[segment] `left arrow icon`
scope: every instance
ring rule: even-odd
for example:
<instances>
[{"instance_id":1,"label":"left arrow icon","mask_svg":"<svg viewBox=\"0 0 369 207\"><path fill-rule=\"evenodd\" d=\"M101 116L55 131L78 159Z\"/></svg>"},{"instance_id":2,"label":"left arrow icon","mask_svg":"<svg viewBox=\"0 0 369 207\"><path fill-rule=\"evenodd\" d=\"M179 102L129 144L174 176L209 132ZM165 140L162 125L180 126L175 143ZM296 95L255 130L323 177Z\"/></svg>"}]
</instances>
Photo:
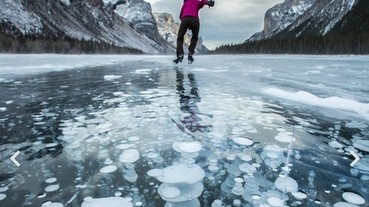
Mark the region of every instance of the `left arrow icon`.
<instances>
[{"instance_id":1,"label":"left arrow icon","mask_svg":"<svg viewBox=\"0 0 369 207\"><path fill-rule=\"evenodd\" d=\"M15 159L20 153L20 151L17 151L10 159L18 168L20 165L20 163Z\"/></svg>"}]
</instances>

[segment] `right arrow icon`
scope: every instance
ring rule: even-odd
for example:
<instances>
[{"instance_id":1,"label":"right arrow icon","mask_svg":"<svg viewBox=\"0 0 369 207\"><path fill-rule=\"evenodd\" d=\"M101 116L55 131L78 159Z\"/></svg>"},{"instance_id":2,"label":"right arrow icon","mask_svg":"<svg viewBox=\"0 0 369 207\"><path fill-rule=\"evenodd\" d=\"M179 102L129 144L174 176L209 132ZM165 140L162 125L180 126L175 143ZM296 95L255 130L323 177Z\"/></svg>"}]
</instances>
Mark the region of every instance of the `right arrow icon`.
<instances>
[{"instance_id":1,"label":"right arrow icon","mask_svg":"<svg viewBox=\"0 0 369 207\"><path fill-rule=\"evenodd\" d=\"M353 157L354 155L355 159L350 165L352 168L360 159L360 158L355 152L351 151L350 152L352 155Z\"/></svg>"}]
</instances>

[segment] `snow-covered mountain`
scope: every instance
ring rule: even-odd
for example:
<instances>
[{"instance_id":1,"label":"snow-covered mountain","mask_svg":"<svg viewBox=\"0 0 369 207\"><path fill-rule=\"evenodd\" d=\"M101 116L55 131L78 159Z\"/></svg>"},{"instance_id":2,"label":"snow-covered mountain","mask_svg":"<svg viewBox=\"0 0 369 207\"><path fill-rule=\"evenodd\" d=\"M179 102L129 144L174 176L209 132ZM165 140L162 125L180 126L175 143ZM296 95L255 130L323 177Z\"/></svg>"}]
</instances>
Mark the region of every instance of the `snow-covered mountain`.
<instances>
[{"instance_id":1,"label":"snow-covered mountain","mask_svg":"<svg viewBox=\"0 0 369 207\"><path fill-rule=\"evenodd\" d=\"M157 29L155 20L152 14L150 4L142 0L55 0L51 1L45 0L2 0L0 7L0 25L1 33L16 35L20 34L27 35L47 37L69 37L81 40L91 40L104 42L124 47L130 47L138 49L148 53L164 53L173 52L173 48L161 37Z\"/></svg>"},{"instance_id":2,"label":"snow-covered mountain","mask_svg":"<svg viewBox=\"0 0 369 207\"><path fill-rule=\"evenodd\" d=\"M353 13L360 2L363 4L367 4L368 0L286 0L286 1L268 10L265 16L264 29L263 31L255 34L246 41L252 41L276 37L297 37L307 35L315 35L322 36L336 32L340 29L336 25L347 24L346 17ZM349 20L351 22L364 22L368 20L362 16ZM332 28L336 28L334 32Z\"/></svg>"},{"instance_id":3,"label":"snow-covered mountain","mask_svg":"<svg viewBox=\"0 0 369 207\"><path fill-rule=\"evenodd\" d=\"M168 42L175 47L176 47L177 34L179 29L180 23L174 21L173 15L166 13L154 13L154 17L155 17L160 35ZM200 53L205 53L209 52L209 51L204 44L203 46L203 40L201 36L200 35L198 41L195 52ZM190 43L191 36L190 32L185 35L184 44L184 49L187 50Z\"/></svg>"},{"instance_id":4,"label":"snow-covered mountain","mask_svg":"<svg viewBox=\"0 0 369 207\"><path fill-rule=\"evenodd\" d=\"M282 3L278 4L271 8L267 10L264 19L264 28L261 32L257 32L248 39L248 41L255 41L269 38L273 36L286 28L293 23L296 19L307 11L317 0L286 0Z\"/></svg>"}]
</instances>

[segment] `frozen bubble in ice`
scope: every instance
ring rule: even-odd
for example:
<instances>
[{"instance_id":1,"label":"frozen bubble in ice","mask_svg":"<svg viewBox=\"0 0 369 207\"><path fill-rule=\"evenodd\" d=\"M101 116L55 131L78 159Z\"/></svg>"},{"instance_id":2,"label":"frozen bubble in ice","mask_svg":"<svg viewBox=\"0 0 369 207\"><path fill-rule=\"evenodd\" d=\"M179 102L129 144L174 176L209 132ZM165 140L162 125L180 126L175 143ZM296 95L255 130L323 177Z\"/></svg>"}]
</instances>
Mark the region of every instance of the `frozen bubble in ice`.
<instances>
[{"instance_id":1,"label":"frozen bubble in ice","mask_svg":"<svg viewBox=\"0 0 369 207\"><path fill-rule=\"evenodd\" d=\"M139 201L135 203L135 206L143 206L143 203L140 201Z\"/></svg>"},{"instance_id":2,"label":"frozen bubble in ice","mask_svg":"<svg viewBox=\"0 0 369 207\"><path fill-rule=\"evenodd\" d=\"M297 192L298 188L298 184L297 183L293 178L289 177L278 177L274 184L277 189L283 192Z\"/></svg>"},{"instance_id":3,"label":"frozen bubble in ice","mask_svg":"<svg viewBox=\"0 0 369 207\"><path fill-rule=\"evenodd\" d=\"M5 186L6 187L0 187L0 192L5 192L9 190L9 187Z\"/></svg>"},{"instance_id":4,"label":"frozen bubble in ice","mask_svg":"<svg viewBox=\"0 0 369 207\"><path fill-rule=\"evenodd\" d=\"M289 133L285 132L280 132L276 137L275 135L275 139L280 142L287 143L294 141L295 141L295 137L294 139Z\"/></svg>"},{"instance_id":5,"label":"frozen bubble in ice","mask_svg":"<svg viewBox=\"0 0 369 207\"><path fill-rule=\"evenodd\" d=\"M241 183L245 180L241 179L243 178L238 177L234 178L234 181L237 183Z\"/></svg>"},{"instance_id":6,"label":"frozen bubble in ice","mask_svg":"<svg viewBox=\"0 0 369 207\"><path fill-rule=\"evenodd\" d=\"M49 148L54 147L58 145L58 143L50 143L45 146L45 147Z\"/></svg>"},{"instance_id":7,"label":"frozen bubble in ice","mask_svg":"<svg viewBox=\"0 0 369 207\"><path fill-rule=\"evenodd\" d=\"M0 112L4 112L8 109L6 107L0 107Z\"/></svg>"},{"instance_id":8,"label":"frozen bubble in ice","mask_svg":"<svg viewBox=\"0 0 369 207\"><path fill-rule=\"evenodd\" d=\"M346 202L339 202L337 203L336 203L332 206L335 207L360 207L357 205Z\"/></svg>"},{"instance_id":9,"label":"frozen bubble in ice","mask_svg":"<svg viewBox=\"0 0 369 207\"><path fill-rule=\"evenodd\" d=\"M241 160L248 162L252 160L252 157L248 155L243 155L239 158L241 158Z\"/></svg>"},{"instance_id":10,"label":"frozen bubble in ice","mask_svg":"<svg viewBox=\"0 0 369 207\"><path fill-rule=\"evenodd\" d=\"M284 201L279 198L275 197L269 197L267 200L268 204L274 207L283 207L284 205Z\"/></svg>"},{"instance_id":11,"label":"frozen bubble in ice","mask_svg":"<svg viewBox=\"0 0 369 207\"><path fill-rule=\"evenodd\" d=\"M41 207L63 207L65 206L61 203L53 202L47 202L43 204L42 203Z\"/></svg>"},{"instance_id":12,"label":"frozen bubble in ice","mask_svg":"<svg viewBox=\"0 0 369 207\"><path fill-rule=\"evenodd\" d=\"M293 192L292 195L298 200L302 200L308 197L307 196L305 193L299 192Z\"/></svg>"},{"instance_id":13,"label":"frozen bubble in ice","mask_svg":"<svg viewBox=\"0 0 369 207\"><path fill-rule=\"evenodd\" d=\"M161 169L152 169L148 171L147 174L152 177L157 177L162 175L163 174L163 170Z\"/></svg>"},{"instance_id":14,"label":"frozen bubble in ice","mask_svg":"<svg viewBox=\"0 0 369 207\"><path fill-rule=\"evenodd\" d=\"M125 95L124 92L114 92L113 95L116 96L124 96Z\"/></svg>"},{"instance_id":15,"label":"frozen bubble in ice","mask_svg":"<svg viewBox=\"0 0 369 207\"><path fill-rule=\"evenodd\" d=\"M345 147L340 143L338 141L334 140L335 141L332 141L328 143L330 147L335 148L339 148L337 149L342 148Z\"/></svg>"},{"instance_id":16,"label":"frozen bubble in ice","mask_svg":"<svg viewBox=\"0 0 369 207\"><path fill-rule=\"evenodd\" d=\"M244 163L240 165L239 168L241 171L249 174L254 173L256 170L257 169L253 166L247 163Z\"/></svg>"},{"instance_id":17,"label":"frozen bubble in ice","mask_svg":"<svg viewBox=\"0 0 369 207\"><path fill-rule=\"evenodd\" d=\"M45 198L47 194L45 193L41 193L43 194L40 194L36 197L39 198Z\"/></svg>"},{"instance_id":18,"label":"frozen bubble in ice","mask_svg":"<svg viewBox=\"0 0 369 207\"><path fill-rule=\"evenodd\" d=\"M254 142L251 140L247 138L239 137L235 137L231 139L233 140L233 141L238 144L244 146L249 146L253 145Z\"/></svg>"},{"instance_id":19,"label":"frozen bubble in ice","mask_svg":"<svg viewBox=\"0 0 369 207\"><path fill-rule=\"evenodd\" d=\"M241 206L241 201L239 199L236 199L233 201L233 205L236 206Z\"/></svg>"},{"instance_id":20,"label":"frozen bubble in ice","mask_svg":"<svg viewBox=\"0 0 369 207\"><path fill-rule=\"evenodd\" d=\"M199 152L202 148L201 144L199 142L195 142L195 141L193 142L182 142L178 144L177 149L181 150L180 151L180 152L193 153Z\"/></svg>"},{"instance_id":21,"label":"frozen bubble in ice","mask_svg":"<svg viewBox=\"0 0 369 207\"><path fill-rule=\"evenodd\" d=\"M221 200L217 199L215 200L214 200L211 206L212 207L223 207L222 202Z\"/></svg>"},{"instance_id":22,"label":"frozen bubble in ice","mask_svg":"<svg viewBox=\"0 0 369 207\"><path fill-rule=\"evenodd\" d=\"M129 148L133 146L132 144L120 144L114 147L121 150L124 150Z\"/></svg>"},{"instance_id":23,"label":"frozen bubble in ice","mask_svg":"<svg viewBox=\"0 0 369 207\"><path fill-rule=\"evenodd\" d=\"M107 158L104 160L104 164L107 165L111 165L113 162L114 161L109 158Z\"/></svg>"},{"instance_id":24,"label":"frozen bubble in ice","mask_svg":"<svg viewBox=\"0 0 369 207\"><path fill-rule=\"evenodd\" d=\"M104 79L108 81L112 81L118 79L119 79L123 76L115 75L106 75L105 74Z\"/></svg>"},{"instance_id":25,"label":"frozen bubble in ice","mask_svg":"<svg viewBox=\"0 0 369 207\"><path fill-rule=\"evenodd\" d=\"M241 135L245 133L245 130L240 127L235 127L233 128L231 133L234 135Z\"/></svg>"},{"instance_id":26,"label":"frozen bubble in ice","mask_svg":"<svg viewBox=\"0 0 369 207\"><path fill-rule=\"evenodd\" d=\"M57 181L57 178L53 177L51 178L49 178L45 180L45 182L51 184L49 183L53 183Z\"/></svg>"},{"instance_id":27,"label":"frozen bubble in ice","mask_svg":"<svg viewBox=\"0 0 369 207\"><path fill-rule=\"evenodd\" d=\"M183 182L184 183L193 184L200 181L201 180L205 177L205 171L199 166L195 164L190 166L190 167L185 164L176 164L171 166L170 166L163 169L163 173L161 176L157 177L158 180L164 183L179 183Z\"/></svg>"},{"instance_id":28,"label":"frozen bubble in ice","mask_svg":"<svg viewBox=\"0 0 369 207\"><path fill-rule=\"evenodd\" d=\"M100 172L103 173L111 173L116 171L117 170L117 166L113 165L108 165L110 166L106 166L100 169Z\"/></svg>"},{"instance_id":29,"label":"frozen bubble in ice","mask_svg":"<svg viewBox=\"0 0 369 207\"><path fill-rule=\"evenodd\" d=\"M364 157L360 159L356 164L357 165L354 165L355 168L366 174L368 174L369 172L369 157Z\"/></svg>"},{"instance_id":30,"label":"frozen bubble in ice","mask_svg":"<svg viewBox=\"0 0 369 207\"><path fill-rule=\"evenodd\" d=\"M163 197L171 199L174 198L178 197L181 193L179 189L175 187L166 187L161 190L161 194Z\"/></svg>"},{"instance_id":31,"label":"frozen bubble in ice","mask_svg":"<svg viewBox=\"0 0 369 207\"><path fill-rule=\"evenodd\" d=\"M353 121L349 123L346 123L346 127L351 128L357 128L361 129L369 127L368 126L367 124L355 121Z\"/></svg>"},{"instance_id":32,"label":"frozen bubble in ice","mask_svg":"<svg viewBox=\"0 0 369 207\"><path fill-rule=\"evenodd\" d=\"M147 157L151 159L155 159L159 157L158 153L153 152L149 152L147 155Z\"/></svg>"},{"instance_id":33,"label":"frozen bubble in ice","mask_svg":"<svg viewBox=\"0 0 369 207\"><path fill-rule=\"evenodd\" d=\"M270 158L275 159L279 158L279 154L275 152L267 152L266 155Z\"/></svg>"},{"instance_id":34,"label":"frozen bubble in ice","mask_svg":"<svg viewBox=\"0 0 369 207\"><path fill-rule=\"evenodd\" d=\"M133 204L127 199L120 197L108 197L106 198L96 198L84 199L83 203L82 203L81 207L100 207L104 206L115 207L133 207Z\"/></svg>"},{"instance_id":35,"label":"frozen bubble in ice","mask_svg":"<svg viewBox=\"0 0 369 207\"><path fill-rule=\"evenodd\" d=\"M254 200L260 200L261 198L261 196L257 194L254 194L254 196L253 194L251 198Z\"/></svg>"},{"instance_id":36,"label":"frozen bubble in ice","mask_svg":"<svg viewBox=\"0 0 369 207\"><path fill-rule=\"evenodd\" d=\"M353 140L354 144L353 142L354 147L355 147L360 150L367 152L369 152L369 140Z\"/></svg>"},{"instance_id":37,"label":"frozen bubble in ice","mask_svg":"<svg viewBox=\"0 0 369 207\"><path fill-rule=\"evenodd\" d=\"M132 136L128 138L129 141L134 142L141 140L140 139L140 137L136 136Z\"/></svg>"},{"instance_id":38,"label":"frozen bubble in ice","mask_svg":"<svg viewBox=\"0 0 369 207\"><path fill-rule=\"evenodd\" d=\"M139 154L138 150L134 149L128 149L124 151L122 151L124 152L120 155L119 160L124 163L131 163L136 162L139 158Z\"/></svg>"},{"instance_id":39,"label":"frozen bubble in ice","mask_svg":"<svg viewBox=\"0 0 369 207\"><path fill-rule=\"evenodd\" d=\"M351 192L346 192L342 194L343 199L348 202L353 204L360 205L364 204L365 203L365 199L361 196L355 193Z\"/></svg>"},{"instance_id":40,"label":"frozen bubble in ice","mask_svg":"<svg viewBox=\"0 0 369 207\"><path fill-rule=\"evenodd\" d=\"M58 190L60 186L58 185L60 184L56 184L54 185L50 185L45 188L45 191L48 192L53 192Z\"/></svg>"},{"instance_id":41,"label":"frozen bubble in ice","mask_svg":"<svg viewBox=\"0 0 369 207\"><path fill-rule=\"evenodd\" d=\"M5 199L6 198L6 194L0 193L0 201Z\"/></svg>"}]
</instances>

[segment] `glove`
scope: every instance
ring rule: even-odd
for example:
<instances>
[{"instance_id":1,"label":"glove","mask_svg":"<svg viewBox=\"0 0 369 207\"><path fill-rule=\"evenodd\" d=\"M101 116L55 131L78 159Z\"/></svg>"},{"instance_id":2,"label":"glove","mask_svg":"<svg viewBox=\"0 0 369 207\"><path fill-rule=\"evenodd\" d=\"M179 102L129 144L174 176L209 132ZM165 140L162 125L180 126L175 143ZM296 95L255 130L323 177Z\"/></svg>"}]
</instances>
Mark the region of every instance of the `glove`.
<instances>
[{"instance_id":1,"label":"glove","mask_svg":"<svg viewBox=\"0 0 369 207\"><path fill-rule=\"evenodd\" d=\"M210 1L209 0L207 4L209 7L213 7L215 3L215 1L211 0Z\"/></svg>"}]
</instances>

